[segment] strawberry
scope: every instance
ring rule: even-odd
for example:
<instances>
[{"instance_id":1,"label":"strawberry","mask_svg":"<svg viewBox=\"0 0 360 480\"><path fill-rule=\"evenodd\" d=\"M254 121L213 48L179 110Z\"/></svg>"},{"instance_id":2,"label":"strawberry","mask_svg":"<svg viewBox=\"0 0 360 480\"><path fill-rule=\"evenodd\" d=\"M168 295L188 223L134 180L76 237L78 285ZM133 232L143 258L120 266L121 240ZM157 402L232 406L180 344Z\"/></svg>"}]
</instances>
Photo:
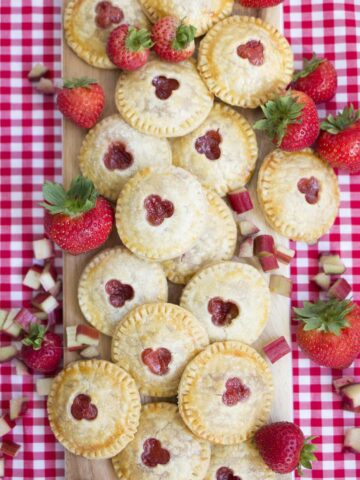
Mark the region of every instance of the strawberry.
<instances>
[{"instance_id":1,"label":"strawberry","mask_svg":"<svg viewBox=\"0 0 360 480\"><path fill-rule=\"evenodd\" d=\"M314 454L316 446L310 443L315 437L309 437L305 439L304 435L300 428L292 422L282 422L278 422L264 426L257 431L254 437L255 443L261 456L270 469L277 473L284 474L289 473L297 468L300 475L302 467L312 469L311 461L318 460Z\"/></svg>"},{"instance_id":2,"label":"strawberry","mask_svg":"<svg viewBox=\"0 0 360 480\"><path fill-rule=\"evenodd\" d=\"M259 120L255 123L254 128L265 131L267 134L276 145L286 151L295 151L303 149L312 145L316 139L319 133L319 120L316 107L312 99L304 93L295 90L291 90L268 102L261 107L266 119Z\"/></svg>"},{"instance_id":3,"label":"strawberry","mask_svg":"<svg viewBox=\"0 0 360 480\"><path fill-rule=\"evenodd\" d=\"M62 340L60 336L55 333L47 331L45 326L35 323L30 325L30 328L28 336L22 340L21 357L22 361L31 369L36 372L43 373L50 373L55 371L61 362L62 358Z\"/></svg>"},{"instance_id":4,"label":"strawberry","mask_svg":"<svg viewBox=\"0 0 360 480\"><path fill-rule=\"evenodd\" d=\"M58 94L57 99L57 106L61 113L80 127L89 129L95 125L99 118L104 108L105 102L105 96L102 87L94 80L86 78L81 78L77 79L69 80L64 81L63 87Z\"/></svg>"},{"instance_id":5,"label":"strawberry","mask_svg":"<svg viewBox=\"0 0 360 480\"><path fill-rule=\"evenodd\" d=\"M277 5L283 2L283 0L239 0L239 2L242 6L250 8L263 8L272 7Z\"/></svg>"},{"instance_id":6,"label":"strawberry","mask_svg":"<svg viewBox=\"0 0 360 480\"><path fill-rule=\"evenodd\" d=\"M113 224L113 209L109 201L98 195L91 181L80 176L71 183L70 189L67 192L62 185L50 182L46 182L43 187L43 195L46 202L40 203L45 209L45 217L44 221L46 234L52 240L63 250L73 255L77 255L99 247L105 242L111 231Z\"/></svg>"},{"instance_id":7,"label":"strawberry","mask_svg":"<svg viewBox=\"0 0 360 480\"><path fill-rule=\"evenodd\" d=\"M147 63L150 53L150 49L153 45L150 35L150 32L144 28L140 29L123 24L112 31L108 39L107 46L107 54L111 61L118 67L124 70L135 70L141 67Z\"/></svg>"},{"instance_id":8,"label":"strawberry","mask_svg":"<svg viewBox=\"0 0 360 480\"><path fill-rule=\"evenodd\" d=\"M360 352L360 307L356 304L349 300L342 300L332 299L326 302L321 300L315 303L304 302L303 308L293 308L297 318L301 322L297 330L297 341L299 346L308 357L314 362L322 366L333 368L341 369L349 367Z\"/></svg>"},{"instance_id":9,"label":"strawberry","mask_svg":"<svg viewBox=\"0 0 360 480\"><path fill-rule=\"evenodd\" d=\"M304 92L313 99L316 104L328 101L335 95L337 87L337 73L332 63L325 58L318 58L314 53L310 60L304 59L303 69L295 73L293 77L292 87L296 90Z\"/></svg>"},{"instance_id":10,"label":"strawberry","mask_svg":"<svg viewBox=\"0 0 360 480\"><path fill-rule=\"evenodd\" d=\"M169 62L177 63L183 61L193 55L195 48L195 44L194 40L196 31L195 27L191 25L184 25L178 18L171 16L166 16L157 21L152 29L152 39L154 43L154 51L159 57Z\"/></svg>"},{"instance_id":11,"label":"strawberry","mask_svg":"<svg viewBox=\"0 0 360 480\"><path fill-rule=\"evenodd\" d=\"M321 123L321 131L315 148L320 156L334 167L344 168L351 173L356 173L360 171L360 110L355 111L353 105L346 108L334 118L332 115L329 115L326 120Z\"/></svg>"}]
</instances>

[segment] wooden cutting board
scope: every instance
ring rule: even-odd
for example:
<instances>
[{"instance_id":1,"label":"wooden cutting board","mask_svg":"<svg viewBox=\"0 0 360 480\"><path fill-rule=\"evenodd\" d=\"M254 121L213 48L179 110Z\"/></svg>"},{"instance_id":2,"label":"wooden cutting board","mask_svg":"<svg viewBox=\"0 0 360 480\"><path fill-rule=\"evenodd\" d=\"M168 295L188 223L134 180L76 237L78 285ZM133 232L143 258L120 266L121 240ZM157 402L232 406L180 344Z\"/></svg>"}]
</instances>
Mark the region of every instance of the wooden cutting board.
<instances>
[{"instance_id":1,"label":"wooden cutting board","mask_svg":"<svg viewBox=\"0 0 360 480\"><path fill-rule=\"evenodd\" d=\"M104 71L91 67L79 59L63 40L63 78L79 77L84 76L97 79L103 87L106 94L106 105L104 117L116 112L114 100L115 85L119 74L118 71ZM79 278L84 267L94 255L94 252L89 254L76 257L64 255L64 327L85 322L80 310L77 299L77 288ZM275 386L275 398L271 418L275 420L292 420L293 401L292 394L292 367L291 356L288 355L272 366ZM90 461L66 452L65 461L66 480L117 480L110 460ZM77 157L81 144L86 132L65 119L63 126L63 171L64 183L67 187L73 178L79 174ZM272 302L269 322L267 328L254 347L259 348L270 340L283 334L290 343L289 321L290 303L287 298L272 294ZM246 9L236 6L233 13L240 13L259 17L282 30L283 24L282 6L261 10ZM256 181L256 174L251 183L252 197L255 208L246 218L251 218L261 229L263 233L268 232L275 236L277 243L288 245L288 241L273 232L265 223L257 203L255 191ZM258 166L272 147L264 135L258 135L259 153ZM101 343L101 355L103 359L110 359L110 338L102 334ZM176 303L181 289L173 284L170 288L170 296L169 301ZM250 110L240 111L248 118L251 123L259 116L259 112ZM72 361L79 359L79 354L65 351L65 365ZM115 231L104 247L119 244L119 237ZM282 265L280 273L289 276L289 268ZM277 477L283 480L290 480L292 476L282 476Z\"/></svg>"}]
</instances>

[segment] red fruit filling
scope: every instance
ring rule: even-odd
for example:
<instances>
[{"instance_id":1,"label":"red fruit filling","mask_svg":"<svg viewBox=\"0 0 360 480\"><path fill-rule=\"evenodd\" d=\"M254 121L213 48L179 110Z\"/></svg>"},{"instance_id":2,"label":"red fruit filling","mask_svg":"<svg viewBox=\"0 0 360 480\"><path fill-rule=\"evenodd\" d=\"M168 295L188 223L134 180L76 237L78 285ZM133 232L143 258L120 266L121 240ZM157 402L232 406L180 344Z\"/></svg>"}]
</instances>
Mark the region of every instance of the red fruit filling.
<instances>
[{"instance_id":1,"label":"red fruit filling","mask_svg":"<svg viewBox=\"0 0 360 480\"><path fill-rule=\"evenodd\" d=\"M239 315L239 309L236 304L230 301L224 301L219 297L213 297L208 303L208 312L212 315L211 319L214 325L219 326L225 326L230 325L233 319Z\"/></svg>"},{"instance_id":2,"label":"red fruit filling","mask_svg":"<svg viewBox=\"0 0 360 480\"><path fill-rule=\"evenodd\" d=\"M206 134L198 138L195 143L195 148L199 154L203 154L210 160L216 160L220 158L221 154L220 143L222 142L222 138L218 130L208 130Z\"/></svg>"},{"instance_id":3,"label":"red fruit filling","mask_svg":"<svg viewBox=\"0 0 360 480\"><path fill-rule=\"evenodd\" d=\"M227 380L225 387L225 391L222 396L223 403L227 406L233 406L240 402L248 399L251 393L249 388L241 382L241 381L238 377L234 377Z\"/></svg>"},{"instance_id":4,"label":"red fruit filling","mask_svg":"<svg viewBox=\"0 0 360 480\"><path fill-rule=\"evenodd\" d=\"M305 197L306 201L310 204L315 204L317 203L319 199L319 195L320 187L318 180L314 177L313 176L308 179L304 178L300 179L297 185L298 190L305 195Z\"/></svg>"},{"instance_id":5,"label":"red fruit filling","mask_svg":"<svg viewBox=\"0 0 360 480\"><path fill-rule=\"evenodd\" d=\"M124 170L128 168L132 165L134 160L132 154L127 151L125 145L120 142L115 142L110 145L107 152L104 156L103 160L106 167L110 170L114 170L118 169L120 170Z\"/></svg>"},{"instance_id":6,"label":"red fruit filling","mask_svg":"<svg viewBox=\"0 0 360 480\"><path fill-rule=\"evenodd\" d=\"M96 15L95 19L96 25L100 28L105 29L109 27L113 24L118 24L124 19L124 14L122 10L118 7L114 6L108 1L102 1L97 4L95 9Z\"/></svg>"},{"instance_id":7,"label":"red fruit filling","mask_svg":"<svg viewBox=\"0 0 360 480\"><path fill-rule=\"evenodd\" d=\"M161 442L154 438L150 438L145 441L143 445L143 452L141 456L141 459L144 465L150 468L153 468L160 464L163 465L167 464L170 460L170 455L169 451L161 447Z\"/></svg>"},{"instance_id":8,"label":"red fruit filling","mask_svg":"<svg viewBox=\"0 0 360 480\"><path fill-rule=\"evenodd\" d=\"M178 89L180 87L180 83L175 79L170 79L165 76L157 76L152 80L152 84L155 88L155 93L158 98L162 100L166 100L167 99L171 96L173 91Z\"/></svg>"},{"instance_id":9,"label":"red fruit filling","mask_svg":"<svg viewBox=\"0 0 360 480\"><path fill-rule=\"evenodd\" d=\"M261 66L264 62L264 48L261 42L257 40L249 40L246 44L242 44L238 46L237 51L238 56L245 59L248 59L251 64L257 66Z\"/></svg>"},{"instance_id":10,"label":"red fruit filling","mask_svg":"<svg viewBox=\"0 0 360 480\"><path fill-rule=\"evenodd\" d=\"M89 420L93 420L97 417L98 413L97 407L91 403L91 399L88 395L82 394L78 394L75 398L71 407L71 413L73 417L77 420L83 420L81 419Z\"/></svg>"},{"instance_id":11,"label":"red fruit filling","mask_svg":"<svg viewBox=\"0 0 360 480\"><path fill-rule=\"evenodd\" d=\"M134 296L134 290L131 285L121 283L119 280L113 279L107 282L105 286L105 290L109 297L109 301L112 306L116 308L120 308L124 306L127 300L132 300Z\"/></svg>"},{"instance_id":12,"label":"red fruit filling","mask_svg":"<svg viewBox=\"0 0 360 480\"><path fill-rule=\"evenodd\" d=\"M171 352L167 349L162 347L155 350L148 348L143 351L141 355L142 362L146 365L153 374L158 375L165 375L169 370L168 366L172 358Z\"/></svg>"},{"instance_id":13,"label":"red fruit filling","mask_svg":"<svg viewBox=\"0 0 360 480\"><path fill-rule=\"evenodd\" d=\"M227 467L221 467L217 470L216 475L216 480L243 480L238 476L234 475L234 474L233 470Z\"/></svg>"},{"instance_id":14,"label":"red fruit filling","mask_svg":"<svg viewBox=\"0 0 360 480\"><path fill-rule=\"evenodd\" d=\"M147 212L146 218L149 223L154 226L158 226L162 224L165 218L170 218L174 213L174 206L172 202L168 200L164 200L158 195L153 194L147 197L144 201L144 207Z\"/></svg>"}]
</instances>

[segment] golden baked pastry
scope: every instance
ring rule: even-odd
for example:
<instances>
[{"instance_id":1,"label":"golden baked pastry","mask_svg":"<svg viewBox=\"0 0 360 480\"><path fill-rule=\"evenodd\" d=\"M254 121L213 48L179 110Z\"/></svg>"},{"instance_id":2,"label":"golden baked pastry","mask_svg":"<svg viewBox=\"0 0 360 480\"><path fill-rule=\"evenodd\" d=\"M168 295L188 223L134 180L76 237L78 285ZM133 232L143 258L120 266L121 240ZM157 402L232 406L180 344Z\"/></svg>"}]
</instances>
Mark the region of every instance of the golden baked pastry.
<instances>
[{"instance_id":1,"label":"golden baked pastry","mask_svg":"<svg viewBox=\"0 0 360 480\"><path fill-rule=\"evenodd\" d=\"M98 459L111 458L123 449L133 438L138 426L141 406L139 394L134 381L128 373L112 363L102 360L74 361L57 375L52 385L47 404L50 425L57 439L66 449L75 454L92 459Z\"/></svg>"}]
</instances>

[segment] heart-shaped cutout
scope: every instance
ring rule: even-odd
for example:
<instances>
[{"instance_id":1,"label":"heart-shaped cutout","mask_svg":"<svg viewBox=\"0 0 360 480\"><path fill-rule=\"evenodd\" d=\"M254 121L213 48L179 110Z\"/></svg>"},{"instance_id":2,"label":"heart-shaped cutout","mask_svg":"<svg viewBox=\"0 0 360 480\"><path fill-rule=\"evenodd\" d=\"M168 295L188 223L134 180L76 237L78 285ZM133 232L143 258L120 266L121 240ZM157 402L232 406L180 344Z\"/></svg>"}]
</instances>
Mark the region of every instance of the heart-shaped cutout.
<instances>
[{"instance_id":1,"label":"heart-shaped cutout","mask_svg":"<svg viewBox=\"0 0 360 480\"><path fill-rule=\"evenodd\" d=\"M74 398L71 408L71 413L73 417L77 420L86 420L90 421L96 419L98 412L97 407L91 403L91 397L87 395L83 394L79 394Z\"/></svg>"},{"instance_id":2,"label":"heart-shaped cutout","mask_svg":"<svg viewBox=\"0 0 360 480\"><path fill-rule=\"evenodd\" d=\"M221 154L220 143L222 142L222 138L218 130L209 130L202 136L198 138L195 143L195 148L199 154L203 154L210 160L216 160L220 158Z\"/></svg>"},{"instance_id":3,"label":"heart-shaped cutout","mask_svg":"<svg viewBox=\"0 0 360 480\"><path fill-rule=\"evenodd\" d=\"M95 22L98 27L102 29L108 29L111 25L115 24L119 24L124 18L124 13L119 7L112 5L112 3L108 1L101 1L96 5L95 10L96 15L95 18Z\"/></svg>"},{"instance_id":4,"label":"heart-shaped cutout","mask_svg":"<svg viewBox=\"0 0 360 480\"><path fill-rule=\"evenodd\" d=\"M241 477L235 475L233 470L227 467L221 467L217 470L216 475L216 480L242 480Z\"/></svg>"},{"instance_id":5,"label":"heart-shaped cutout","mask_svg":"<svg viewBox=\"0 0 360 480\"><path fill-rule=\"evenodd\" d=\"M146 365L153 374L161 376L166 374L169 370L169 363L171 362L172 356L171 352L167 348L160 347L155 350L148 348L143 351L141 355L142 362Z\"/></svg>"},{"instance_id":6,"label":"heart-shaped cutout","mask_svg":"<svg viewBox=\"0 0 360 480\"><path fill-rule=\"evenodd\" d=\"M152 84L155 88L155 93L158 98L162 100L169 99L172 93L180 87L180 83L176 79L168 78L162 75L156 77L152 80Z\"/></svg>"},{"instance_id":7,"label":"heart-shaped cutout","mask_svg":"<svg viewBox=\"0 0 360 480\"><path fill-rule=\"evenodd\" d=\"M161 442L154 438L149 438L144 442L143 447L143 452L141 456L141 459L144 465L150 468L153 468L160 464L163 465L167 464L170 460L170 452L166 449L161 446Z\"/></svg>"},{"instance_id":8,"label":"heart-shaped cutout","mask_svg":"<svg viewBox=\"0 0 360 480\"><path fill-rule=\"evenodd\" d=\"M237 305L233 302L229 300L225 301L219 297L213 297L208 303L208 312L212 315L211 318L213 324L221 327L230 325L235 318L240 314L239 309Z\"/></svg>"},{"instance_id":9,"label":"heart-shaped cutout","mask_svg":"<svg viewBox=\"0 0 360 480\"><path fill-rule=\"evenodd\" d=\"M318 180L314 177L313 176L309 178L303 178L298 181L297 187L300 193L304 194L305 196L306 201L310 204L315 204L317 203L319 199L319 195L320 187Z\"/></svg>"},{"instance_id":10,"label":"heart-shaped cutout","mask_svg":"<svg viewBox=\"0 0 360 480\"><path fill-rule=\"evenodd\" d=\"M238 377L234 377L227 380L225 384L225 391L222 396L223 403L227 406L233 406L239 403L248 399L251 392L249 388L245 385L242 382Z\"/></svg>"},{"instance_id":11,"label":"heart-shaped cutout","mask_svg":"<svg viewBox=\"0 0 360 480\"><path fill-rule=\"evenodd\" d=\"M174 206L172 202L168 200L164 200L158 195L149 195L144 201L144 207L147 213L146 219L150 224L154 226L158 226L162 224L165 218L170 218L174 213Z\"/></svg>"},{"instance_id":12,"label":"heart-shaped cutout","mask_svg":"<svg viewBox=\"0 0 360 480\"><path fill-rule=\"evenodd\" d=\"M106 168L112 171L117 169L120 170L124 170L128 168L132 165L134 160L132 154L127 151L125 145L120 142L113 142L109 147L104 157L103 161Z\"/></svg>"},{"instance_id":13,"label":"heart-shaped cutout","mask_svg":"<svg viewBox=\"0 0 360 480\"><path fill-rule=\"evenodd\" d=\"M261 66L264 62L264 48L262 43L258 40L251 40L246 43L239 45L237 48L237 52L238 56L244 59L248 59L251 64L255 66Z\"/></svg>"},{"instance_id":14,"label":"heart-shaped cutout","mask_svg":"<svg viewBox=\"0 0 360 480\"><path fill-rule=\"evenodd\" d=\"M109 301L112 306L116 308L122 308L126 302L133 299L135 294L134 290L132 286L127 284L124 284L120 281L116 279L112 279L107 282L105 286L105 290L109 297Z\"/></svg>"}]
</instances>

